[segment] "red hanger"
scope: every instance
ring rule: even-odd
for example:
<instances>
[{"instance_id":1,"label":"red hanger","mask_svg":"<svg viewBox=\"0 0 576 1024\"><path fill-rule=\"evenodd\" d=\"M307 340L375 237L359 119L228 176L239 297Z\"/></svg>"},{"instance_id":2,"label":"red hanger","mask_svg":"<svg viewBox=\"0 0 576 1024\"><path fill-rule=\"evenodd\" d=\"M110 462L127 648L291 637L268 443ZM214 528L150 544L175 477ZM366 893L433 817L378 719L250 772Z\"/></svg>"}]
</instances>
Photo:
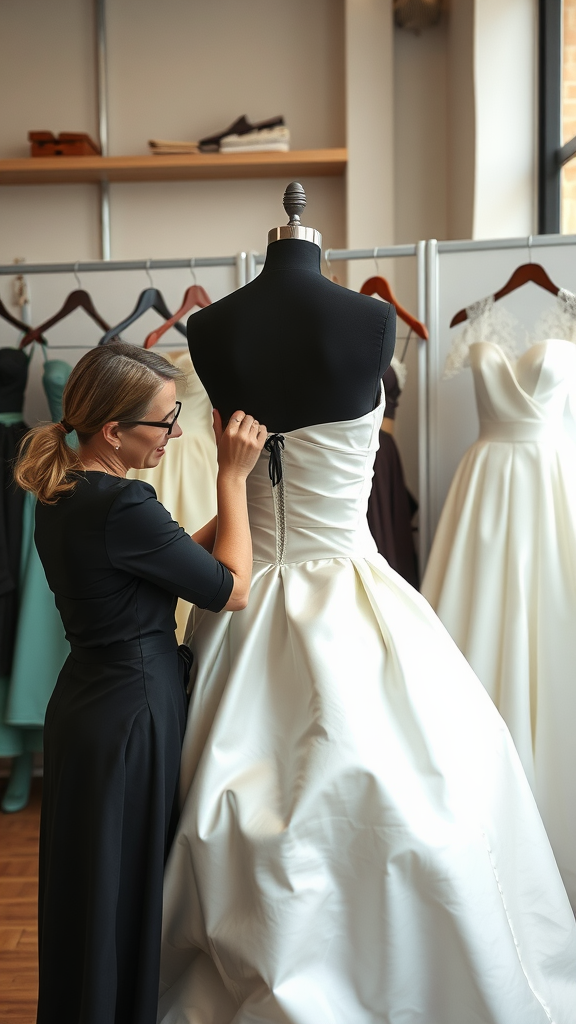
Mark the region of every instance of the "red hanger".
<instances>
[{"instance_id":1,"label":"red hanger","mask_svg":"<svg viewBox=\"0 0 576 1024\"><path fill-rule=\"evenodd\" d=\"M517 267L508 281L493 297L496 301L512 292L527 283L532 282L557 296L560 289L554 284L545 270L540 264L526 263ZM451 319L450 328L468 319L466 309L462 309Z\"/></svg>"},{"instance_id":2,"label":"red hanger","mask_svg":"<svg viewBox=\"0 0 576 1024\"><path fill-rule=\"evenodd\" d=\"M368 279L362 286L360 290L361 294L371 296L375 294L379 295L383 299L391 303L395 306L397 314L421 339L428 340L428 332L426 326L414 317L398 302L393 293L387 280L381 276L375 276Z\"/></svg>"},{"instance_id":3,"label":"red hanger","mask_svg":"<svg viewBox=\"0 0 576 1024\"><path fill-rule=\"evenodd\" d=\"M188 312L196 306L204 308L212 303L204 288L200 285L192 285L186 290L181 307L176 312L173 316L158 328L150 333L146 338L144 344L144 348L149 349L155 344L169 328L173 326Z\"/></svg>"},{"instance_id":4,"label":"red hanger","mask_svg":"<svg viewBox=\"0 0 576 1024\"><path fill-rule=\"evenodd\" d=\"M93 304L90 296L85 290L77 289L69 294L60 310L51 318L38 327L28 332L20 343L20 348L23 348L35 341L40 340L41 334L66 317L73 311L78 308L83 308L100 327L105 330L109 330L108 324L100 317Z\"/></svg>"}]
</instances>

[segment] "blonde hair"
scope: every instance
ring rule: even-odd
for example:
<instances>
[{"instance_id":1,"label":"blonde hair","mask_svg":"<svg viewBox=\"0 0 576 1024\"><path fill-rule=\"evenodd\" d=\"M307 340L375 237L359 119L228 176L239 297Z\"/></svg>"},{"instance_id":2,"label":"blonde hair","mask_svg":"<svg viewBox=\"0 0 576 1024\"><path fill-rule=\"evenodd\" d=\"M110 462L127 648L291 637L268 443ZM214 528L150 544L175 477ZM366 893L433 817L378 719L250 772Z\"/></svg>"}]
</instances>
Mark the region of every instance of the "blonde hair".
<instances>
[{"instance_id":1,"label":"blonde hair","mask_svg":"<svg viewBox=\"0 0 576 1024\"><path fill-rule=\"evenodd\" d=\"M41 424L30 430L22 440L14 471L14 478L19 486L34 493L42 503L52 504L62 496L72 492L77 482L75 474L83 469L79 454L67 443L66 434L75 430L81 444L86 444L107 422L118 421L127 423L143 419L151 402L165 381L172 380L179 384L186 384L186 374L157 354L120 341L113 341L87 352L73 369L63 392L63 417L61 422Z\"/></svg>"}]
</instances>

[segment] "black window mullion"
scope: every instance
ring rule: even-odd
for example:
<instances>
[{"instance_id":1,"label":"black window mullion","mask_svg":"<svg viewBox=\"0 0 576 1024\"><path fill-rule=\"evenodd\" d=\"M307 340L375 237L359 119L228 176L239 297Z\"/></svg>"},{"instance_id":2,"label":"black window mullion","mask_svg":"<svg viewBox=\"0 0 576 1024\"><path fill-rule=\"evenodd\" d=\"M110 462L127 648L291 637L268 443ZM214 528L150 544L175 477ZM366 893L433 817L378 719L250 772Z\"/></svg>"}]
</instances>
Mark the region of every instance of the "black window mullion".
<instances>
[{"instance_id":1,"label":"black window mullion","mask_svg":"<svg viewBox=\"0 0 576 1024\"><path fill-rule=\"evenodd\" d=\"M561 170L558 154L561 147L562 85L562 0L539 0L539 143L538 166L538 232L544 234L559 233L560 227Z\"/></svg>"}]
</instances>

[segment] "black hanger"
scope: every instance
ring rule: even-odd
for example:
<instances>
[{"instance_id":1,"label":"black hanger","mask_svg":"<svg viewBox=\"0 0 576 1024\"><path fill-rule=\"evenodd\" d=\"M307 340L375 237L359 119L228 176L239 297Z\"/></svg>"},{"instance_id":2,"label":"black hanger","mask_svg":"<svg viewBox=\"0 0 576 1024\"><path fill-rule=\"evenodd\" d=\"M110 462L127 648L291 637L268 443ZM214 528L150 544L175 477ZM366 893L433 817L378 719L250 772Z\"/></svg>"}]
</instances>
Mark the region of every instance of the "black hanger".
<instances>
[{"instance_id":1,"label":"black hanger","mask_svg":"<svg viewBox=\"0 0 576 1024\"><path fill-rule=\"evenodd\" d=\"M23 322L14 317L7 309L0 299L0 317L25 334L29 331L30 325ZM47 343L45 338L41 337L38 340L45 345Z\"/></svg>"},{"instance_id":2,"label":"black hanger","mask_svg":"<svg viewBox=\"0 0 576 1024\"><path fill-rule=\"evenodd\" d=\"M73 311L78 308L83 308L96 323L105 330L109 330L109 325L100 317L93 304L89 293L82 289L77 289L69 294L60 310L51 318L35 329L29 329L20 343L20 348L23 348L35 341L39 341L43 332L65 318Z\"/></svg>"},{"instance_id":3,"label":"black hanger","mask_svg":"<svg viewBox=\"0 0 576 1024\"><path fill-rule=\"evenodd\" d=\"M153 309L157 312L166 320L172 319L172 314L168 308L160 291L154 287L149 287L143 291L140 295L135 308L131 315L113 328L108 329L106 333L101 339L99 344L102 345L107 343L142 316L148 309ZM186 328L178 322L172 326L186 337Z\"/></svg>"}]
</instances>

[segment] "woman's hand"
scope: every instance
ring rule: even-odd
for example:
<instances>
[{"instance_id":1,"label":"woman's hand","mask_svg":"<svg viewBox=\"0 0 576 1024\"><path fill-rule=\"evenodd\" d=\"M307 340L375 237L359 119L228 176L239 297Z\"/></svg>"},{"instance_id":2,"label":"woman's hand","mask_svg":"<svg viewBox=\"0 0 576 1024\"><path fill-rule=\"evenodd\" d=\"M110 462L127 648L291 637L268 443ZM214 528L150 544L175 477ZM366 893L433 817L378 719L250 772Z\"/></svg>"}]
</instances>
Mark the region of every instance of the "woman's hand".
<instances>
[{"instance_id":1,"label":"woman's hand","mask_svg":"<svg viewBox=\"0 0 576 1024\"><path fill-rule=\"evenodd\" d=\"M218 410L213 410L214 428L218 449L218 460L220 474L240 480L245 480L255 465L266 440L267 434L267 429L250 415L240 410L233 413L224 431Z\"/></svg>"},{"instance_id":2,"label":"woman's hand","mask_svg":"<svg viewBox=\"0 0 576 1024\"><path fill-rule=\"evenodd\" d=\"M266 427L242 411L235 412L224 431L219 411L214 410L214 427L218 449L217 501L218 505L217 529L213 555L229 569L233 577L233 589L225 608L229 610L240 610L246 606L250 589L252 566L252 548L246 496L246 479L255 465L267 437Z\"/></svg>"}]
</instances>

